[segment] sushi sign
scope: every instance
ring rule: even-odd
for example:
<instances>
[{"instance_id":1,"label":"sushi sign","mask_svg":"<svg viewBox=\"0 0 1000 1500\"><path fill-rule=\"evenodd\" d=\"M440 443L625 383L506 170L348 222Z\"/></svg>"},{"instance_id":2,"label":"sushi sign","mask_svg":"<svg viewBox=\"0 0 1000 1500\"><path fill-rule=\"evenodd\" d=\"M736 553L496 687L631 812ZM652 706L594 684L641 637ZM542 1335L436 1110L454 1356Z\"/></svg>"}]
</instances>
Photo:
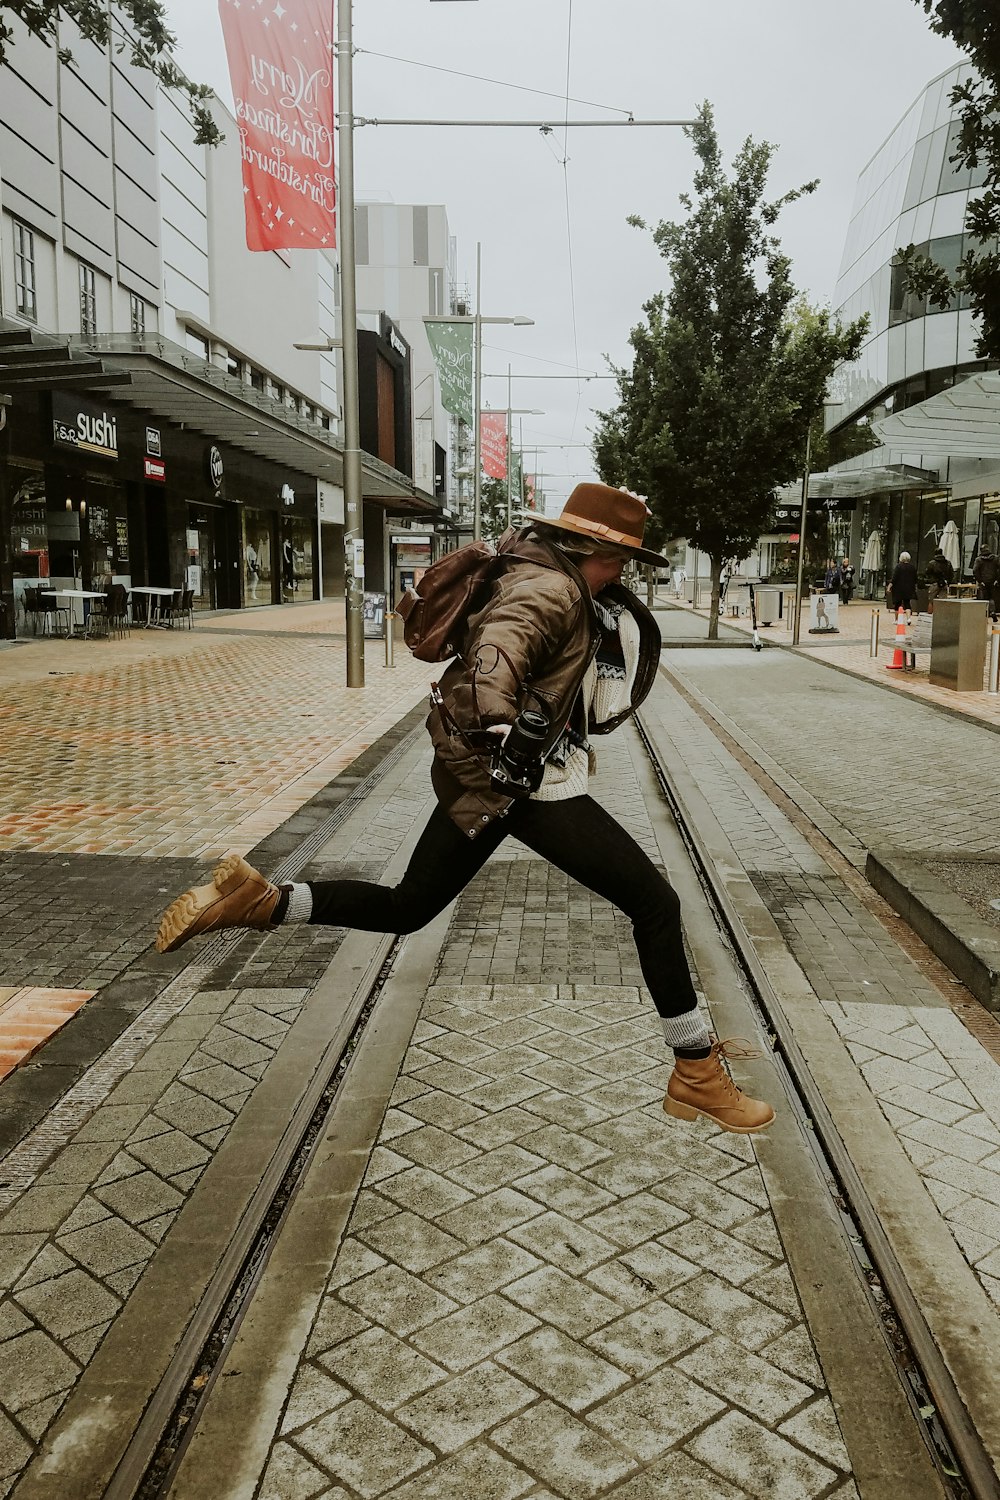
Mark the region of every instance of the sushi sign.
<instances>
[{"instance_id":1,"label":"sushi sign","mask_svg":"<svg viewBox=\"0 0 1000 1500\"><path fill-rule=\"evenodd\" d=\"M60 392L52 392L52 407L53 442L57 446L104 458L118 460L117 416L92 402Z\"/></svg>"}]
</instances>

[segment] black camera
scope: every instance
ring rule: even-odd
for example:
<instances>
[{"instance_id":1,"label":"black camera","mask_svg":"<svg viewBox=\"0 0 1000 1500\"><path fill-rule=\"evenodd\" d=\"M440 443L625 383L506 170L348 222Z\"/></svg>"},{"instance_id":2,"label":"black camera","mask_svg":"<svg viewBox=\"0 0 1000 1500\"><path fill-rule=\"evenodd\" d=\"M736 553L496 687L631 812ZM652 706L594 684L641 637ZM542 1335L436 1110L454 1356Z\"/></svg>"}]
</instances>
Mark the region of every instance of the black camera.
<instances>
[{"instance_id":1,"label":"black camera","mask_svg":"<svg viewBox=\"0 0 1000 1500\"><path fill-rule=\"evenodd\" d=\"M492 749L490 775L494 787L509 796L525 797L536 791L541 784L544 768L542 757L542 747L549 731L549 718L540 711L525 709L517 717L505 738L495 737L497 742Z\"/></svg>"}]
</instances>

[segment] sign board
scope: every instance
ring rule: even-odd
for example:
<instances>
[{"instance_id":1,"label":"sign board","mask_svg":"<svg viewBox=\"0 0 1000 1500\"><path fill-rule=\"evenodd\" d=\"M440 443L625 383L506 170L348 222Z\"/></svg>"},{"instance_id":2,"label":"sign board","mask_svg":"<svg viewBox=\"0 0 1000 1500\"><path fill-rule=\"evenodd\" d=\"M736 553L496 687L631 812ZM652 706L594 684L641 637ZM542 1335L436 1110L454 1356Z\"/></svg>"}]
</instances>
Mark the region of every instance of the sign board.
<instances>
[{"instance_id":1,"label":"sign board","mask_svg":"<svg viewBox=\"0 0 1000 1500\"><path fill-rule=\"evenodd\" d=\"M431 561L431 540L429 536L416 536L398 535L392 538L394 545L394 561L396 568L408 567L427 568Z\"/></svg>"},{"instance_id":2,"label":"sign board","mask_svg":"<svg viewBox=\"0 0 1000 1500\"><path fill-rule=\"evenodd\" d=\"M224 478L224 463L220 449L215 445L211 445L208 449L206 455L206 472L208 480L213 490L217 492L221 489Z\"/></svg>"},{"instance_id":3,"label":"sign board","mask_svg":"<svg viewBox=\"0 0 1000 1500\"><path fill-rule=\"evenodd\" d=\"M201 591L201 576L202 570L199 564L189 564L186 568L186 578L185 587L193 591L196 595L200 595Z\"/></svg>"},{"instance_id":4,"label":"sign board","mask_svg":"<svg viewBox=\"0 0 1000 1500\"><path fill-rule=\"evenodd\" d=\"M161 434L159 429L149 426L145 427L146 443L146 453L154 457L162 457L161 438Z\"/></svg>"},{"instance_id":5,"label":"sign board","mask_svg":"<svg viewBox=\"0 0 1000 1500\"><path fill-rule=\"evenodd\" d=\"M118 516L115 522L115 545L119 562L126 563L129 559L128 523L126 517Z\"/></svg>"},{"instance_id":6,"label":"sign board","mask_svg":"<svg viewBox=\"0 0 1000 1500\"><path fill-rule=\"evenodd\" d=\"M363 597L363 634L365 638L380 639L384 638L384 633L387 598L386 594L364 592Z\"/></svg>"},{"instance_id":7,"label":"sign board","mask_svg":"<svg viewBox=\"0 0 1000 1500\"><path fill-rule=\"evenodd\" d=\"M105 408L91 401L54 390L52 394L52 416L53 442L55 446L78 451L90 455L114 460L118 458L117 417Z\"/></svg>"},{"instance_id":8,"label":"sign board","mask_svg":"<svg viewBox=\"0 0 1000 1500\"><path fill-rule=\"evenodd\" d=\"M364 540L355 538L351 542L353 555L352 568L353 578L363 580L365 575L364 554Z\"/></svg>"},{"instance_id":9,"label":"sign board","mask_svg":"<svg viewBox=\"0 0 1000 1500\"><path fill-rule=\"evenodd\" d=\"M324 523L344 525L345 511L344 491L341 487L319 479L317 483L317 503L319 520Z\"/></svg>"},{"instance_id":10,"label":"sign board","mask_svg":"<svg viewBox=\"0 0 1000 1500\"><path fill-rule=\"evenodd\" d=\"M834 593L815 594L810 597L810 619L809 634L832 634L839 633L839 618L840 596Z\"/></svg>"},{"instance_id":11,"label":"sign board","mask_svg":"<svg viewBox=\"0 0 1000 1500\"><path fill-rule=\"evenodd\" d=\"M148 480L165 483L165 464L161 459L146 457L143 462L144 477Z\"/></svg>"}]
</instances>

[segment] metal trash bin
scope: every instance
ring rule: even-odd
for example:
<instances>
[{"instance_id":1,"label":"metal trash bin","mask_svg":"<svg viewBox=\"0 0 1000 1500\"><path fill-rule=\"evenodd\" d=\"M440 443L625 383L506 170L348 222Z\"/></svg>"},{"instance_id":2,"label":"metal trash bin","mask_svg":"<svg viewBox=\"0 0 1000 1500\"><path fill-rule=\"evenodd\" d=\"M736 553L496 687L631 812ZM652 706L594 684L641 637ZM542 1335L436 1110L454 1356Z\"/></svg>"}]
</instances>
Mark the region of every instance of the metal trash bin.
<instances>
[{"instance_id":1,"label":"metal trash bin","mask_svg":"<svg viewBox=\"0 0 1000 1500\"><path fill-rule=\"evenodd\" d=\"M781 598L780 589L771 587L757 587L754 591L754 595L757 624L761 626L773 625L779 619Z\"/></svg>"}]
</instances>

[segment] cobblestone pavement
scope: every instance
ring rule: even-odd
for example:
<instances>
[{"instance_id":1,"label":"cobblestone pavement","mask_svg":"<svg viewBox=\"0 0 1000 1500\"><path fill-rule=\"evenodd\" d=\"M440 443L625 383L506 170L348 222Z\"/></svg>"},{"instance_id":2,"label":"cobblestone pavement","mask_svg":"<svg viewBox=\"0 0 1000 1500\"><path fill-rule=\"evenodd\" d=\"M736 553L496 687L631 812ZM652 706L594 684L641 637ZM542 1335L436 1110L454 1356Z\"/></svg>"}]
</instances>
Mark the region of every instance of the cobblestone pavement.
<instances>
[{"instance_id":1,"label":"cobblestone pavement","mask_svg":"<svg viewBox=\"0 0 1000 1500\"><path fill-rule=\"evenodd\" d=\"M951 1012L941 994L878 921L731 756L689 705L670 693L670 719L674 741L814 991L833 1021L983 1288L1000 1308L1000 1068ZM753 737L820 802L832 808L861 839L878 843L927 837L924 797L938 774L955 781L955 767L992 748L993 736L918 705L898 704L911 732L934 737L934 754L911 757L918 786L900 807L897 787L884 800L865 795L871 781L862 766L887 696L781 653L752 658L752 672L729 661L730 653L667 653L670 669L716 703L725 703L727 725L737 725L741 744ZM801 733L802 713L828 690L843 697L851 726L834 757L820 758L810 735ZM958 833L971 827L974 799L968 797L968 819L955 820ZM996 815L987 807L979 809L987 822ZM944 813L934 818L940 840ZM762 712L765 695L772 707L770 717ZM949 763L948 751L966 758Z\"/></svg>"},{"instance_id":2,"label":"cobblestone pavement","mask_svg":"<svg viewBox=\"0 0 1000 1500\"><path fill-rule=\"evenodd\" d=\"M344 934L340 929L292 928L266 935L235 940L233 951L192 990L182 974L153 1001L146 995L132 1023L72 1086L57 1107L0 1163L0 1500L4 1500L107 1334L266 1073ZM377 876L426 799L408 787L410 761L402 761L336 843L337 868ZM303 873L313 877L330 866L329 858ZM311 976L308 985L289 982L304 969Z\"/></svg>"},{"instance_id":3,"label":"cobblestone pavement","mask_svg":"<svg viewBox=\"0 0 1000 1500\"><path fill-rule=\"evenodd\" d=\"M962 693L932 685L929 680L929 655L917 655L915 671L887 672L886 667L895 635L895 616L876 602L856 599L839 613L839 634L812 638L803 627L798 648L791 648L791 632L787 618L760 632L767 643L787 647L806 658L827 663L868 681L893 688L917 701L962 714L975 721L1000 729L1000 697L987 694L989 651L984 662L983 692ZM753 631L748 612L737 617L725 616L724 629L747 636ZM685 604L675 605L671 605L691 618L707 623L707 612L693 610ZM878 618L878 654L872 658L870 646L873 612ZM670 632L661 613L660 620L666 638Z\"/></svg>"},{"instance_id":4,"label":"cobblestone pavement","mask_svg":"<svg viewBox=\"0 0 1000 1500\"><path fill-rule=\"evenodd\" d=\"M270 1454L259 1500L391 1495L397 1500L484 1495L647 1500L680 1492L723 1500L752 1496L855 1496L849 1461L779 1240L750 1140L665 1123L661 1101L670 1070L657 1017L638 981L630 935L614 911L511 842L458 900L438 967L400 1073ZM623 734L601 746L601 798L655 858L660 858L631 761L638 743Z\"/></svg>"},{"instance_id":5,"label":"cobblestone pavement","mask_svg":"<svg viewBox=\"0 0 1000 1500\"><path fill-rule=\"evenodd\" d=\"M212 859L229 848L245 853L281 824L424 695L434 670L400 650L396 668L386 670L380 642L367 643L365 688L346 692L344 639L323 633L338 623L332 606L304 605L212 619L191 632L134 630L128 640L30 642L0 656L0 733L6 746L0 770L0 850Z\"/></svg>"}]
</instances>

